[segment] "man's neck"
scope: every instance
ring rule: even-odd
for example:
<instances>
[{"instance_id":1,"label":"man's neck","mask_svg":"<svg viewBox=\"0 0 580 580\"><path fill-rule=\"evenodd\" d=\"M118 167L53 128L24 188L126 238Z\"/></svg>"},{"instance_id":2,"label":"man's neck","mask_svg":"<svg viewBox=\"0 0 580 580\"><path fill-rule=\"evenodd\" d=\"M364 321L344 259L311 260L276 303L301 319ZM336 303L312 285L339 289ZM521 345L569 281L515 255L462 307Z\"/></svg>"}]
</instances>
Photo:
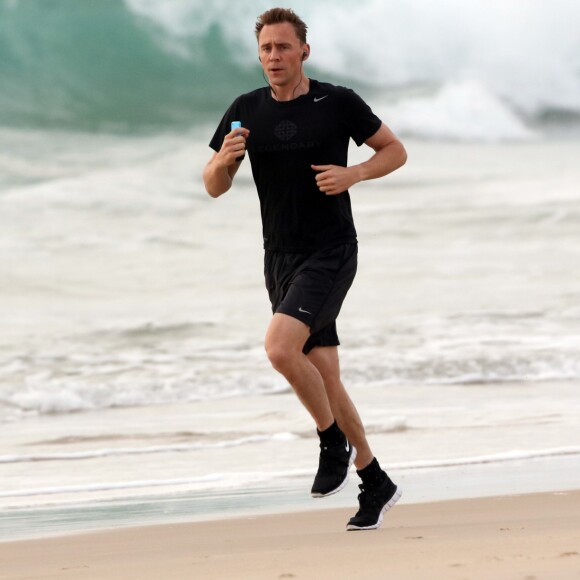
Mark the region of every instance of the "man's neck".
<instances>
[{"instance_id":1,"label":"man's neck","mask_svg":"<svg viewBox=\"0 0 580 580\"><path fill-rule=\"evenodd\" d=\"M281 102L293 100L308 93L310 88L310 79L302 75L301 82L293 86L291 85L275 88L275 93L272 89L272 97L276 100Z\"/></svg>"}]
</instances>

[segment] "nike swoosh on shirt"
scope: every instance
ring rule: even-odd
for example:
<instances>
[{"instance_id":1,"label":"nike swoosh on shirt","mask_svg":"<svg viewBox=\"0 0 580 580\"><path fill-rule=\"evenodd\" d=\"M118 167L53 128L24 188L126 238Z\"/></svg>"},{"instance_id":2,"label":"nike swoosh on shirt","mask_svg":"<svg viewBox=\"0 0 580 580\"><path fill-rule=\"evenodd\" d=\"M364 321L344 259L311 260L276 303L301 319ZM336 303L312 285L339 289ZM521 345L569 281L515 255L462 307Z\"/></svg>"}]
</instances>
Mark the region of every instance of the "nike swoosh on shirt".
<instances>
[{"instance_id":1,"label":"nike swoosh on shirt","mask_svg":"<svg viewBox=\"0 0 580 580\"><path fill-rule=\"evenodd\" d=\"M306 313L307 314L312 315L312 313L306 310L301 307L299 307L298 311L302 313Z\"/></svg>"},{"instance_id":2,"label":"nike swoosh on shirt","mask_svg":"<svg viewBox=\"0 0 580 580\"><path fill-rule=\"evenodd\" d=\"M324 95L324 96L316 98L315 96L314 101L316 103L328 97L328 95Z\"/></svg>"}]
</instances>

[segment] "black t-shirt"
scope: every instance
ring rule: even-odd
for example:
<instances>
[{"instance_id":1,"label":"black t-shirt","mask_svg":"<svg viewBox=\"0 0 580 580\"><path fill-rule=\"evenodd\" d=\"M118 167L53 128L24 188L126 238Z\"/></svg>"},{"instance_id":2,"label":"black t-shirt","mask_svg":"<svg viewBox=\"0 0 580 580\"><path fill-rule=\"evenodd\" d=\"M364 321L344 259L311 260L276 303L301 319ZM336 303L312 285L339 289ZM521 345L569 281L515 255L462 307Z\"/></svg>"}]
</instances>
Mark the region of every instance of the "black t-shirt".
<instances>
[{"instance_id":1,"label":"black t-shirt","mask_svg":"<svg viewBox=\"0 0 580 580\"><path fill-rule=\"evenodd\" d=\"M263 228L264 246L266 250L289 252L308 252L357 240L348 191L337 195L326 195L318 189L312 164L347 166L348 145L351 137L359 147L381 127L381 121L355 92L346 88L311 80L309 92L291 101L279 102L272 98L269 87L264 87L238 97L225 114L210 143L212 149L219 151L233 121L240 121L250 132L246 145L260 201Z\"/></svg>"}]
</instances>

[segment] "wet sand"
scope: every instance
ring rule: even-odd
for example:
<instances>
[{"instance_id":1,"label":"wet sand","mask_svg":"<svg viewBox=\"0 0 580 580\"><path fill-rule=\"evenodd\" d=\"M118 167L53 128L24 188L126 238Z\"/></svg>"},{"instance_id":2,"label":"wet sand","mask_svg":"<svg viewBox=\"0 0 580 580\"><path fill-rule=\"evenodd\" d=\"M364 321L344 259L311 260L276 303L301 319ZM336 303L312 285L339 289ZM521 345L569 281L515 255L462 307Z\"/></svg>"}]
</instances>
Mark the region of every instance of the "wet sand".
<instances>
[{"instance_id":1,"label":"wet sand","mask_svg":"<svg viewBox=\"0 0 580 580\"><path fill-rule=\"evenodd\" d=\"M527 580L580 578L580 491L457 500L405 505L403 500L388 513L380 530L365 532L345 532L345 525L353 509L332 509L180 524L167 524L81 534L0 544L0 579L48 578L111 579L139 578L146 580L196 578L207 580L228 578L256 580L290 578L304 579L337 578L458 579L518 578Z\"/></svg>"}]
</instances>

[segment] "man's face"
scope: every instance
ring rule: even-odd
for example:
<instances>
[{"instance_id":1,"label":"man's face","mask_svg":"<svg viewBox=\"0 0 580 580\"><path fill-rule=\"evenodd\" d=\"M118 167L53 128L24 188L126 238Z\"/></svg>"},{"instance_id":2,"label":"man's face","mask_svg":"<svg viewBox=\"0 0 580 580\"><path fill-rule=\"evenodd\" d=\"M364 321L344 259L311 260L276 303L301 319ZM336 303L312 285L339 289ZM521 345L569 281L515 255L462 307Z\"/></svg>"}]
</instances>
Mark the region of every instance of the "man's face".
<instances>
[{"instance_id":1,"label":"man's face","mask_svg":"<svg viewBox=\"0 0 580 580\"><path fill-rule=\"evenodd\" d=\"M297 36L293 26L287 22L277 24L267 25L262 28L258 40L258 47L261 63L265 74L273 87L295 86L300 81L303 56L307 45L302 44Z\"/></svg>"}]
</instances>

